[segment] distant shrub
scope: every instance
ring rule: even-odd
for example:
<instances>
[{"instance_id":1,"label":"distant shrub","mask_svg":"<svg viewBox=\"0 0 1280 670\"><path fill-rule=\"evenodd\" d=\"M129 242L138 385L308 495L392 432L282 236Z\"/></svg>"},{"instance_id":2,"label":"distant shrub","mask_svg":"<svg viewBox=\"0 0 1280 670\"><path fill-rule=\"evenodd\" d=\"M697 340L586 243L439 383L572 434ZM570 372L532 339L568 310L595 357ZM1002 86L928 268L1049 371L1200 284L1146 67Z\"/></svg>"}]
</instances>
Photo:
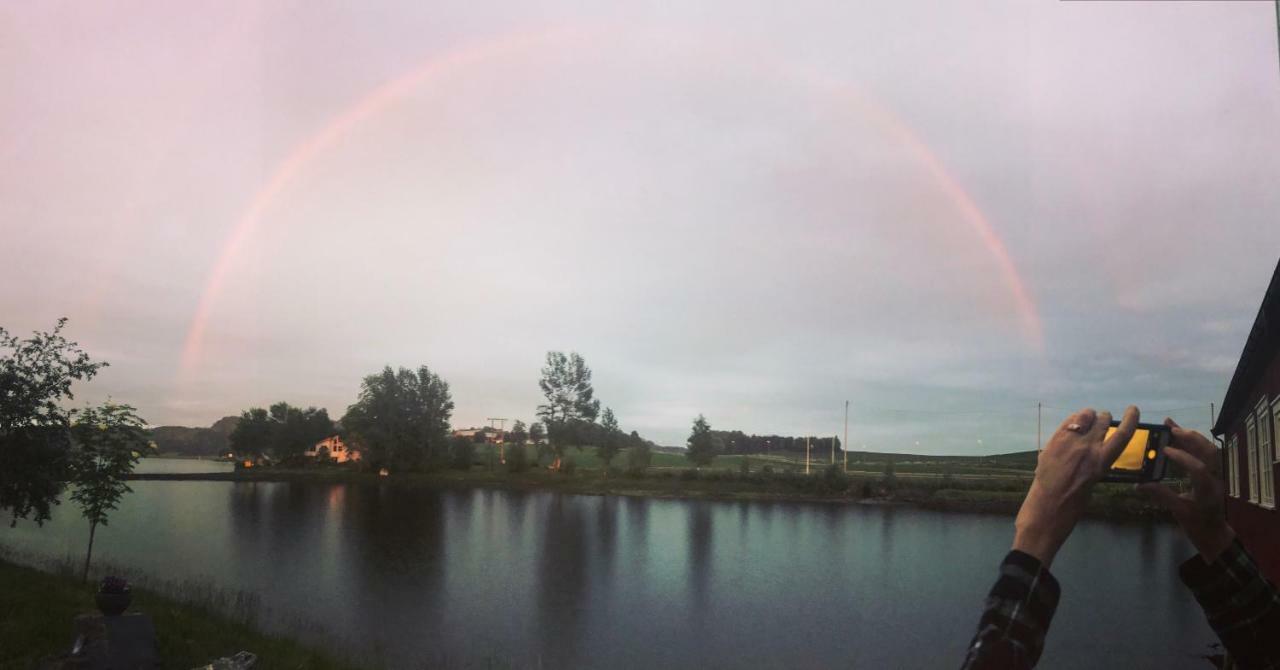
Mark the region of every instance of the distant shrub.
<instances>
[{"instance_id":1,"label":"distant shrub","mask_svg":"<svg viewBox=\"0 0 1280 670\"><path fill-rule=\"evenodd\" d=\"M626 477L632 479L642 479L646 477L646 470L642 468L627 467L624 473Z\"/></svg>"},{"instance_id":2,"label":"distant shrub","mask_svg":"<svg viewBox=\"0 0 1280 670\"><path fill-rule=\"evenodd\" d=\"M519 473L524 472L529 469L529 460L526 451L523 446L516 445L507 449L505 454L506 466L507 471L513 473Z\"/></svg>"},{"instance_id":3,"label":"distant shrub","mask_svg":"<svg viewBox=\"0 0 1280 670\"><path fill-rule=\"evenodd\" d=\"M888 491L892 492L897 489L898 484L895 471L895 465L893 460L888 460L884 469L884 473L880 484Z\"/></svg>"},{"instance_id":4,"label":"distant shrub","mask_svg":"<svg viewBox=\"0 0 1280 670\"><path fill-rule=\"evenodd\" d=\"M699 479L699 473L697 469L691 468L680 470L679 479L683 481L693 481Z\"/></svg>"},{"instance_id":5,"label":"distant shrub","mask_svg":"<svg viewBox=\"0 0 1280 670\"><path fill-rule=\"evenodd\" d=\"M646 469L650 466L652 459L652 450L647 444L641 444L629 448L626 453L626 465L629 470L642 470Z\"/></svg>"},{"instance_id":6,"label":"distant shrub","mask_svg":"<svg viewBox=\"0 0 1280 670\"><path fill-rule=\"evenodd\" d=\"M772 475L774 472L774 468L770 465L764 465L761 469L761 473L765 475Z\"/></svg>"},{"instance_id":7,"label":"distant shrub","mask_svg":"<svg viewBox=\"0 0 1280 670\"><path fill-rule=\"evenodd\" d=\"M577 463L572 458L566 457L562 460L559 472L564 475L573 475L577 469Z\"/></svg>"},{"instance_id":8,"label":"distant shrub","mask_svg":"<svg viewBox=\"0 0 1280 670\"><path fill-rule=\"evenodd\" d=\"M301 454L290 454L279 461L280 467L293 468L301 468L310 466L314 463L321 464L329 464L333 462L326 454L321 457L318 457L314 460Z\"/></svg>"},{"instance_id":9,"label":"distant shrub","mask_svg":"<svg viewBox=\"0 0 1280 670\"><path fill-rule=\"evenodd\" d=\"M840 465L830 464L824 471L821 477L821 487L825 493L841 493L847 490L849 486L849 478Z\"/></svg>"},{"instance_id":10,"label":"distant shrub","mask_svg":"<svg viewBox=\"0 0 1280 670\"><path fill-rule=\"evenodd\" d=\"M751 471L750 466L749 457L744 455L741 460L739 468L739 474L743 476L749 475Z\"/></svg>"},{"instance_id":11,"label":"distant shrub","mask_svg":"<svg viewBox=\"0 0 1280 670\"><path fill-rule=\"evenodd\" d=\"M606 469L605 474L607 478L620 478L623 474L623 470L616 466L610 466Z\"/></svg>"},{"instance_id":12,"label":"distant shrub","mask_svg":"<svg viewBox=\"0 0 1280 670\"><path fill-rule=\"evenodd\" d=\"M474 445L471 439L464 437L454 437L450 443L450 453L449 464L451 468L462 470L467 470L471 467L474 457L475 450Z\"/></svg>"}]
</instances>

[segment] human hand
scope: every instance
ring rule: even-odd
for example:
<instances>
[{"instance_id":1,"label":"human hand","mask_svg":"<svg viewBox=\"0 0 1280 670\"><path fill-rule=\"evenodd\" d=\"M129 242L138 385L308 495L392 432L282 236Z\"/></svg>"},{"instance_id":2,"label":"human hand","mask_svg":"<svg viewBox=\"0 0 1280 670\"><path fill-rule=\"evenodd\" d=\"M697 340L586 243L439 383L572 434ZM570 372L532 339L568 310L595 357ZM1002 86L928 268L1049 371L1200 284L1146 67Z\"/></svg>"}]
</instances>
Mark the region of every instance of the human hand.
<instances>
[{"instance_id":1,"label":"human hand","mask_svg":"<svg viewBox=\"0 0 1280 670\"><path fill-rule=\"evenodd\" d=\"M1108 412L1097 413L1092 409L1084 409L1068 417L1051 437L1039 457L1033 482L1015 521L1015 537L1012 548L1034 556L1047 568L1085 511L1092 486L1100 480L1131 438L1139 419L1139 409L1131 405L1126 410L1120 425L1110 438L1105 437L1113 416Z\"/></svg>"},{"instance_id":2,"label":"human hand","mask_svg":"<svg viewBox=\"0 0 1280 670\"><path fill-rule=\"evenodd\" d=\"M1171 512L1206 563L1212 563L1235 540L1235 533L1226 522L1224 500L1224 485L1222 480L1218 450L1205 436L1196 431L1183 429L1169 417L1164 422L1172 431L1171 443L1165 450L1166 457L1181 466L1190 475L1192 491L1180 495L1165 485L1153 482L1142 484L1137 487L1160 502Z\"/></svg>"}]
</instances>

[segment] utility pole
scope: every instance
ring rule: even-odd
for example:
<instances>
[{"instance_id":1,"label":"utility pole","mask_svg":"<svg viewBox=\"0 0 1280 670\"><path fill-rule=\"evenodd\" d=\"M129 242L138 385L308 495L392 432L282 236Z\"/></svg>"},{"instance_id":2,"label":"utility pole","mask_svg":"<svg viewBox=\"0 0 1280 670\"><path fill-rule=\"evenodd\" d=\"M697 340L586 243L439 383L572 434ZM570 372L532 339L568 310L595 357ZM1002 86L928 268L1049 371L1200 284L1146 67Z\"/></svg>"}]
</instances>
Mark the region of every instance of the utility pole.
<instances>
[{"instance_id":1,"label":"utility pole","mask_svg":"<svg viewBox=\"0 0 1280 670\"><path fill-rule=\"evenodd\" d=\"M810 472L810 466L811 452L810 437L806 435L806 468L805 473L807 476Z\"/></svg>"},{"instance_id":2,"label":"utility pole","mask_svg":"<svg viewBox=\"0 0 1280 670\"><path fill-rule=\"evenodd\" d=\"M842 444L844 467L844 472L847 472L847 464L848 460L847 456L848 452L848 419L849 401L846 399L845 408L844 435L844 440Z\"/></svg>"},{"instance_id":3,"label":"utility pole","mask_svg":"<svg viewBox=\"0 0 1280 670\"><path fill-rule=\"evenodd\" d=\"M833 435L831 446L831 465L835 465L835 444L837 440L837 436Z\"/></svg>"},{"instance_id":4,"label":"utility pole","mask_svg":"<svg viewBox=\"0 0 1280 670\"><path fill-rule=\"evenodd\" d=\"M498 441L499 463L505 465L505 432L504 430L506 418L486 418L490 423L490 428L496 428L499 432ZM495 427L493 422L498 422L502 425Z\"/></svg>"},{"instance_id":5,"label":"utility pole","mask_svg":"<svg viewBox=\"0 0 1280 670\"><path fill-rule=\"evenodd\" d=\"M1038 401L1037 406L1037 450L1038 452L1042 450L1041 441L1041 423L1042 403Z\"/></svg>"}]
</instances>

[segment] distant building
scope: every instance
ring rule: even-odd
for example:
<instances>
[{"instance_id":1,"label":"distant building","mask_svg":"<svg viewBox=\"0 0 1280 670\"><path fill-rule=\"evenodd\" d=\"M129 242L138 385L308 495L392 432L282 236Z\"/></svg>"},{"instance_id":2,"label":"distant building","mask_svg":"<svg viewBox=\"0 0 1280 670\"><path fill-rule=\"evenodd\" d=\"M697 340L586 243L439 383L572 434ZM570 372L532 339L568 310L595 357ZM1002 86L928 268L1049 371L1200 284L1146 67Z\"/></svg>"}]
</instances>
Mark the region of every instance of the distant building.
<instances>
[{"instance_id":1,"label":"distant building","mask_svg":"<svg viewBox=\"0 0 1280 670\"><path fill-rule=\"evenodd\" d=\"M459 429L452 431L452 435L456 437L464 437L469 438L478 443L501 444L504 438L503 432L491 427L483 427L481 428L473 428Z\"/></svg>"},{"instance_id":2,"label":"distant building","mask_svg":"<svg viewBox=\"0 0 1280 670\"><path fill-rule=\"evenodd\" d=\"M303 453L308 457L317 458L329 458L338 463L344 463L350 461L360 461L362 454L358 449L351 448L343 442L340 436L332 435L317 443L309 450Z\"/></svg>"},{"instance_id":3,"label":"distant building","mask_svg":"<svg viewBox=\"0 0 1280 670\"><path fill-rule=\"evenodd\" d=\"M1223 440L1223 466L1227 481L1226 505L1228 521L1264 571L1272 580L1280 582L1280 514L1276 509L1277 476L1280 472L1276 462L1277 441L1280 437L1280 265L1278 265L1269 285L1222 404L1221 411L1212 432Z\"/></svg>"}]
</instances>

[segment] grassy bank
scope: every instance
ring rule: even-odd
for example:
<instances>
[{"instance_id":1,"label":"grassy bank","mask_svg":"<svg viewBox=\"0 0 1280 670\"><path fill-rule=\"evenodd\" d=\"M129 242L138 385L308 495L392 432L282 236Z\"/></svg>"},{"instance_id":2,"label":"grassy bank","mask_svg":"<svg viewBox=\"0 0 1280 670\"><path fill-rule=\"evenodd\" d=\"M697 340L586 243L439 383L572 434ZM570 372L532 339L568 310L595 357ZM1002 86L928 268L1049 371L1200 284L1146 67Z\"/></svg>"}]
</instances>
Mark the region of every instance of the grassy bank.
<instances>
[{"instance_id":1,"label":"grassy bank","mask_svg":"<svg viewBox=\"0 0 1280 670\"><path fill-rule=\"evenodd\" d=\"M879 504L891 503L910 504L937 510L1015 514L1030 484L1034 466L1024 459L965 459L954 457L893 461L893 476L886 474L887 464L865 454L850 462L847 474L841 466L813 464L805 475L803 461L782 455L719 456L710 466L694 470L681 455L656 453L652 466L642 471L605 470L592 449L569 451L575 470L570 473L552 472L541 466L519 473L508 472L486 453L477 453L477 463L468 470L443 469L422 473L394 473L389 477L337 467L265 468L214 474L172 474L138 475L138 479L183 480L377 482L395 486L474 487L556 491L562 493L732 500L784 500ZM1127 485L1100 485L1095 492L1088 511L1090 517L1114 519L1167 519L1167 513Z\"/></svg>"},{"instance_id":2,"label":"grassy bank","mask_svg":"<svg viewBox=\"0 0 1280 670\"><path fill-rule=\"evenodd\" d=\"M203 665L216 658L247 650L259 655L259 668L336 670L353 667L327 654L282 637L262 633L254 627L249 614L238 616L215 612L212 604L205 606L180 602L150 590L135 587L130 611L145 612L155 622L160 655L166 668L185 670ZM19 565L0 558L0 669L24 670L34 667L44 657L67 652L71 643L72 620L76 614L95 611L93 597L94 586L82 582L67 569L57 574Z\"/></svg>"}]
</instances>

